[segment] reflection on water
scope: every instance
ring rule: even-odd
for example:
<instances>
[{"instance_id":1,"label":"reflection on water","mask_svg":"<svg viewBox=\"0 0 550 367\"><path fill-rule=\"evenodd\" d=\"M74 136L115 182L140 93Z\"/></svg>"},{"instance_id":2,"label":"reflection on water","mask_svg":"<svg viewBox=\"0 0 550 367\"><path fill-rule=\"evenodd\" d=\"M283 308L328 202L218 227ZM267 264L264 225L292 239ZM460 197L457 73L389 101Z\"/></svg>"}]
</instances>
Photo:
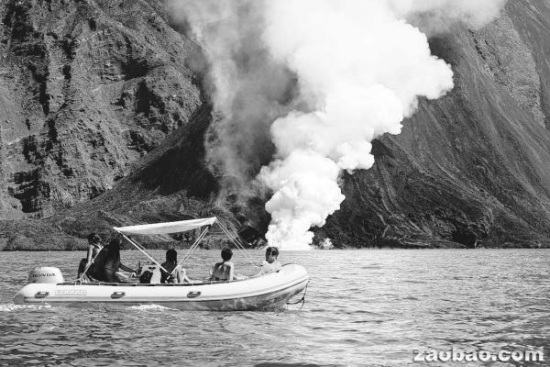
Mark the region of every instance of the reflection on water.
<instances>
[{"instance_id":1,"label":"reflection on water","mask_svg":"<svg viewBox=\"0 0 550 367\"><path fill-rule=\"evenodd\" d=\"M331 251L283 252L280 257L281 262L296 262L307 266L311 277L305 306L300 310L298 306L275 312L182 312L155 305L125 306L94 304L79 306L21 306L13 304L12 299L16 292L26 284L28 271L35 266L55 266L60 268L67 279L75 277L78 260L85 254L73 252L0 253L0 366L40 366L49 365L82 366L116 365L123 366L181 365L206 366L270 366L274 362L291 366L413 366L413 351L429 348L445 351L453 347L465 350L521 350L544 347L550 350L550 333L549 276L550 250L385 250ZM209 265L218 260L219 251L201 251L188 271L190 276L199 278L208 274ZM137 251L123 251L123 261L133 266L142 257ZM485 365L480 362L471 364L448 362L445 366ZM261 263L262 252L250 252ZM519 366L512 363L497 363L490 366ZM157 258L163 258L163 251L154 251ZM547 366L549 362L525 365ZM235 253L238 269L240 252Z\"/></svg>"}]
</instances>

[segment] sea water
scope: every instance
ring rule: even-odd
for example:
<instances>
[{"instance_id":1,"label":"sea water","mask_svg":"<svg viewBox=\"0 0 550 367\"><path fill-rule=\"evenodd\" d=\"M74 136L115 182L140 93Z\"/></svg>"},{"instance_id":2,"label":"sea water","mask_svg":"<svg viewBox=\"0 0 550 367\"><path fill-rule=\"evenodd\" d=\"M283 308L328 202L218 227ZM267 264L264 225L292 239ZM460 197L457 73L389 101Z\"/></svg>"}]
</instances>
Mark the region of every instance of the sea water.
<instances>
[{"instance_id":1,"label":"sea water","mask_svg":"<svg viewBox=\"0 0 550 367\"><path fill-rule=\"evenodd\" d=\"M13 295L27 283L28 271L37 266L55 266L61 269L66 279L75 278L78 262L85 252L0 252L0 366L324 366L521 366L550 366L550 250L478 250L321 250L305 252L282 252L279 259L282 263L296 262L307 267L311 278L304 305L297 304L278 311L262 312L184 312L153 305L128 306L95 304L80 306L23 306L12 304ZM427 361L425 357L450 350L464 353L543 350L545 361L521 363L510 361L491 362ZM208 275L209 268L219 258L219 251L197 251L188 265L188 275L197 279ZM259 263L264 259L261 251L236 252L234 256L236 268L244 273L248 258ZM134 266L144 257L137 251L122 251L123 264ZM165 252L156 249L153 254L161 260Z\"/></svg>"}]
</instances>

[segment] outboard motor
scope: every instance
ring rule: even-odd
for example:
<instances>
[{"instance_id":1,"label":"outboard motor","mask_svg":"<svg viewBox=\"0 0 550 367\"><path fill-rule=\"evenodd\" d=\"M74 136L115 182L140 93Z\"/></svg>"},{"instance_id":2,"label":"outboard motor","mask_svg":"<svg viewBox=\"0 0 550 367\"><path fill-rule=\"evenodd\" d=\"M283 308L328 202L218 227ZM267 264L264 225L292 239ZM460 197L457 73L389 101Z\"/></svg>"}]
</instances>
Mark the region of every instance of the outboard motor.
<instances>
[{"instance_id":1,"label":"outboard motor","mask_svg":"<svg viewBox=\"0 0 550 367\"><path fill-rule=\"evenodd\" d=\"M52 284L63 283L64 279L60 269L53 267L38 267L30 271L28 279L28 284L35 283L48 283Z\"/></svg>"}]
</instances>

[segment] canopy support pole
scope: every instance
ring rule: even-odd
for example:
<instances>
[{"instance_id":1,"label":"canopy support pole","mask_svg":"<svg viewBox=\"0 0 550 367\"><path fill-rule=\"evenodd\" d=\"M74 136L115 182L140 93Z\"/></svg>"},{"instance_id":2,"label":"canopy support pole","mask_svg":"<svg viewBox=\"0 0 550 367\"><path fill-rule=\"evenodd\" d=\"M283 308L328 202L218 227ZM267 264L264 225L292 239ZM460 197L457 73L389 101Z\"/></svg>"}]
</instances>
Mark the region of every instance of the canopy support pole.
<instances>
[{"instance_id":1,"label":"canopy support pole","mask_svg":"<svg viewBox=\"0 0 550 367\"><path fill-rule=\"evenodd\" d=\"M239 239L232 235L229 231L223 224L220 219L219 221L218 219L218 224L224 233L236 246L239 249L245 254L245 256L250 263L252 265L258 267L251 256L249 255L243 245L240 241Z\"/></svg>"},{"instance_id":2,"label":"canopy support pole","mask_svg":"<svg viewBox=\"0 0 550 367\"><path fill-rule=\"evenodd\" d=\"M119 233L128 241L133 245L147 257L157 265L165 272L168 273L166 269L153 257L148 254L144 249L142 249L140 245L139 245L128 237L123 233L116 231Z\"/></svg>"},{"instance_id":3,"label":"canopy support pole","mask_svg":"<svg viewBox=\"0 0 550 367\"><path fill-rule=\"evenodd\" d=\"M189 258L191 254L195 249L201 241L205 236L208 231L209 231L210 227L211 226L207 226L195 241L178 265L181 266L182 266L185 261Z\"/></svg>"}]
</instances>

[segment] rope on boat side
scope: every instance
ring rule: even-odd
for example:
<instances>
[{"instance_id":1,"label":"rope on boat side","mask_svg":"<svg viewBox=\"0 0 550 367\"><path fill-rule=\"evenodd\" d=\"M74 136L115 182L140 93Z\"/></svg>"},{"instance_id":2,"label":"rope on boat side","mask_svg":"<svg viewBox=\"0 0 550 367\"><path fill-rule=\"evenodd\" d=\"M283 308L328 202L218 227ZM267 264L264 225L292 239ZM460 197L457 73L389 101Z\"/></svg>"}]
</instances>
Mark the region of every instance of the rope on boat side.
<instances>
[{"instance_id":1,"label":"rope on boat side","mask_svg":"<svg viewBox=\"0 0 550 367\"><path fill-rule=\"evenodd\" d=\"M299 300L295 302L291 302L287 301L286 303L287 307L289 305L295 305L301 302L302 304L299 309L298 311L300 311L303 307L305 303L305 299L309 282L308 282L305 287L303 295Z\"/></svg>"}]
</instances>

